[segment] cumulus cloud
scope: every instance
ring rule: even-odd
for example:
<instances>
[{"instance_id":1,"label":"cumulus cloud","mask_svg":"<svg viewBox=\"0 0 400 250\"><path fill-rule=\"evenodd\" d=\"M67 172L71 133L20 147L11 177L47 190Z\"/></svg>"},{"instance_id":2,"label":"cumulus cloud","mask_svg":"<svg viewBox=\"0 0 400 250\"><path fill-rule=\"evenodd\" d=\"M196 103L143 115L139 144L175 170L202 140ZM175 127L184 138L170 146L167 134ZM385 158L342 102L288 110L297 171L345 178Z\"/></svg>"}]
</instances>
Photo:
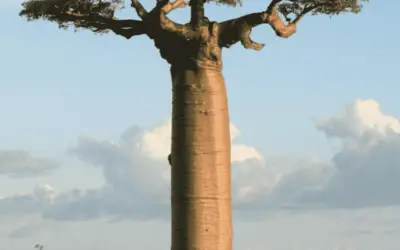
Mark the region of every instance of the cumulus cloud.
<instances>
[{"instance_id":1,"label":"cumulus cloud","mask_svg":"<svg viewBox=\"0 0 400 250\"><path fill-rule=\"evenodd\" d=\"M275 182L266 182L270 184L275 183L272 187L267 185L259 186L259 192L253 192L255 198L250 200L250 205L263 209L272 207L291 208L357 208L400 205L400 197L397 192L400 188L400 132L400 121L394 117L383 113L378 102L374 100L356 100L353 104L346 105L340 112L329 117L315 119L315 126L317 130L322 132L329 138L338 139L341 145L340 149L328 162L309 158L293 163L287 172L263 173L259 170L255 170L254 175L258 175L260 179L267 180L267 176L275 176ZM272 170L267 160L267 169ZM255 176L250 180L257 180ZM256 188L252 183L252 189Z\"/></svg>"},{"instance_id":2,"label":"cumulus cloud","mask_svg":"<svg viewBox=\"0 0 400 250\"><path fill-rule=\"evenodd\" d=\"M342 148L332 159L336 172L326 187L318 194L310 195L310 199L317 201L331 207L356 207L396 205L400 204L400 197L397 191L400 187L400 121L395 117L382 113L379 103L374 100L358 100L351 105L346 106L341 113L328 118L321 118L316 120L316 125L317 129L325 133L326 137L339 139L342 144Z\"/></svg>"},{"instance_id":3,"label":"cumulus cloud","mask_svg":"<svg viewBox=\"0 0 400 250\"><path fill-rule=\"evenodd\" d=\"M45 216L55 219L90 219L94 217L106 216L127 217L138 219L157 218L164 218L169 216L170 167L167 161L167 157L170 151L171 123L167 122L151 129L145 130L135 126L126 130L117 142L101 141L87 137L80 137L76 145L68 150L69 155L77 158L86 163L99 168L103 171L106 184L103 188L84 192L78 191L73 195L60 196L54 206L46 212ZM233 144L232 162L239 164L252 160L262 160L261 156L256 149L246 145ZM238 137L240 133L235 126L231 125L232 138ZM239 187L238 193L243 192Z\"/></svg>"},{"instance_id":4,"label":"cumulus cloud","mask_svg":"<svg viewBox=\"0 0 400 250\"><path fill-rule=\"evenodd\" d=\"M329 117L315 119L315 127L329 138L337 138L342 146L329 162L309 157L290 162L263 158L256 148L242 144L236 144L236 140L240 135L240 130L231 124L232 148L232 190L236 214L243 218L247 218L265 214L266 210L283 209L350 208L399 205L400 197L396 192L400 187L400 142L399 138L400 128L399 121L394 117L383 114L375 100L358 100L354 103L347 106L340 112ZM150 129L142 129L135 126L125 130L117 141L103 141L88 137L80 137L75 146L68 150L69 155L100 169L103 173L106 183L102 188L90 190L74 190L70 192L58 194L50 187L41 186L31 194L4 198L0 202L0 210L11 209L18 204L23 204L21 212L40 212L47 218L62 220L85 220L101 217L144 219L169 218L169 192L170 170L166 159L170 149L171 123L165 123Z\"/></svg>"},{"instance_id":5,"label":"cumulus cloud","mask_svg":"<svg viewBox=\"0 0 400 250\"><path fill-rule=\"evenodd\" d=\"M374 137L385 137L392 135L392 131L397 134L400 133L400 122L397 118L382 113L379 102L373 100L356 100L353 104L347 105L337 114L327 118L317 118L315 122L316 128L324 133L329 137L335 137L347 140L360 140L365 137L369 137L370 140Z\"/></svg>"},{"instance_id":6,"label":"cumulus cloud","mask_svg":"<svg viewBox=\"0 0 400 250\"><path fill-rule=\"evenodd\" d=\"M57 163L51 160L46 158L36 157L32 156L29 152L21 150L0 150L0 175L5 175L11 177L30 177L44 174L58 167Z\"/></svg>"}]
</instances>

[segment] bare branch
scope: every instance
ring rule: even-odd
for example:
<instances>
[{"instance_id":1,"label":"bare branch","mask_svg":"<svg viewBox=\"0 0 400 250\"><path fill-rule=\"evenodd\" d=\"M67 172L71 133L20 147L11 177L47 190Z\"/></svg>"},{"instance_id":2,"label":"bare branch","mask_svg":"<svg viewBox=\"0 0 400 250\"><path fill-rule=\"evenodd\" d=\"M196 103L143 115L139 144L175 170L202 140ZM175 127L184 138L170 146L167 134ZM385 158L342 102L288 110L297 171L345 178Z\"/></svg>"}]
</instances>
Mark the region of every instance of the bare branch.
<instances>
[{"instance_id":1,"label":"bare branch","mask_svg":"<svg viewBox=\"0 0 400 250\"><path fill-rule=\"evenodd\" d=\"M183 0L176 0L172 3L168 1L163 7L164 12L167 14L174 10L174 9L181 8L188 6L188 4ZM143 6L140 2L139 0L131 0L131 7L133 7L136 11L138 15L142 20L146 18L149 14L149 13ZM156 6L155 9L157 8Z\"/></svg>"},{"instance_id":2,"label":"bare branch","mask_svg":"<svg viewBox=\"0 0 400 250\"><path fill-rule=\"evenodd\" d=\"M297 29L297 24L305 15L319 7L323 6L325 4L321 3L317 3L317 4L310 5L306 7L304 7L303 11L291 22L290 22L286 25L280 17L278 13L278 10L274 7L273 7L271 12L267 17L267 21L275 32L277 36L284 38L288 38L289 37L295 33Z\"/></svg>"},{"instance_id":3,"label":"bare branch","mask_svg":"<svg viewBox=\"0 0 400 250\"><path fill-rule=\"evenodd\" d=\"M316 4L305 7L302 12L298 15L292 23L297 24L305 15L314 10L318 8L319 7L323 6L325 4L320 3L318 4Z\"/></svg>"},{"instance_id":4,"label":"bare branch","mask_svg":"<svg viewBox=\"0 0 400 250\"><path fill-rule=\"evenodd\" d=\"M262 49L265 45L256 42L251 39L250 35L253 28L261 24L268 22L268 17L274 10L276 5L283 0L272 0L265 12L254 13L237 18L226 21L220 24L220 45L223 47L229 47L234 44L240 41L243 46L247 49L253 49L258 51Z\"/></svg>"},{"instance_id":5,"label":"bare branch","mask_svg":"<svg viewBox=\"0 0 400 250\"><path fill-rule=\"evenodd\" d=\"M229 47L234 44L240 41L245 48L257 50L261 50L264 46L264 44L260 44L253 41L250 37L251 31L254 27L258 25L266 22L266 15L263 11L259 13L254 13L247 15L234 19L228 20L220 23L220 27L219 38L220 46L225 47Z\"/></svg>"},{"instance_id":6,"label":"bare branch","mask_svg":"<svg viewBox=\"0 0 400 250\"><path fill-rule=\"evenodd\" d=\"M191 29L184 25L178 24L169 19L166 15L175 9L181 7L187 6L187 3L184 2L184 0L176 0L170 4L169 0L158 0L156 6L149 12L143 7L139 0L131 0L131 5L136 11L139 17L147 24L149 24L147 35L154 38L154 34L158 32L156 31L160 28L165 31L174 33L180 36L182 36L188 39L192 38L194 35ZM159 25L157 28L157 23Z\"/></svg>"},{"instance_id":7,"label":"bare branch","mask_svg":"<svg viewBox=\"0 0 400 250\"><path fill-rule=\"evenodd\" d=\"M164 5L164 10L166 14L167 14L174 10L178 8L183 8L188 6L188 3L183 0L175 0L174 2L170 3L168 3L165 7Z\"/></svg>"},{"instance_id":8,"label":"bare branch","mask_svg":"<svg viewBox=\"0 0 400 250\"><path fill-rule=\"evenodd\" d=\"M303 16L319 7L323 5L322 3L315 4L305 7L301 13L295 18L295 20L286 24L281 18L278 13L277 6L283 0L272 0L265 12L255 13L247 15L234 19L223 22L220 25L220 46L224 47L228 47L240 41L244 47L248 49L260 50L265 46L254 41L249 37L253 28L261 24L269 23L272 28L275 32L277 36L284 38L288 38L296 32L296 26Z\"/></svg>"},{"instance_id":9,"label":"bare branch","mask_svg":"<svg viewBox=\"0 0 400 250\"><path fill-rule=\"evenodd\" d=\"M295 33L297 29L296 25L297 23L300 19L295 23L289 23L287 26L280 17L276 8L274 6L271 13L267 15L267 21L275 32L277 36L284 38L288 38L289 37Z\"/></svg>"},{"instance_id":10,"label":"bare branch","mask_svg":"<svg viewBox=\"0 0 400 250\"><path fill-rule=\"evenodd\" d=\"M169 12L173 10L173 9L169 3L168 1L168 3L161 7L159 15L161 28L165 31L174 33L177 35L186 39L192 39L196 37L197 35L195 31L193 30L187 25L178 24L174 22L166 16Z\"/></svg>"},{"instance_id":11,"label":"bare branch","mask_svg":"<svg viewBox=\"0 0 400 250\"><path fill-rule=\"evenodd\" d=\"M270 14L271 12L272 14L273 9L277 7L275 6L280 3L282 0L272 0L268 7L267 8L266 12Z\"/></svg>"},{"instance_id":12,"label":"bare branch","mask_svg":"<svg viewBox=\"0 0 400 250\"><path fill-rule=\"evenodd\" d=\"M139 1L140 0L131 0L131 7L133 7L136 11L138 16L142 19L144 19L148 14L148 12L147 11Z\"/></svg>"}]
</instances>

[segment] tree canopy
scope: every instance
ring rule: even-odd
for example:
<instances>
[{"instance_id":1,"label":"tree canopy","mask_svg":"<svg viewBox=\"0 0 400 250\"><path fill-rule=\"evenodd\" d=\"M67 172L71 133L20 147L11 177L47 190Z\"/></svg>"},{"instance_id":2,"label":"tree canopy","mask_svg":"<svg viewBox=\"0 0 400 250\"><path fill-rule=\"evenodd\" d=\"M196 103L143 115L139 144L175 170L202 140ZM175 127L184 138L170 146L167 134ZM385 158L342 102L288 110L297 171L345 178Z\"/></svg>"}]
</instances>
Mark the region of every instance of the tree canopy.
<instances>
[{"instance_id":1,"label":"tree canopy","mask_svg":"<svg viewBox=\"0 0 400 250\"><path fill-rule=\"evenodd\" d=\"M145 10L138 0L133 0L131 5L136 11L142 20L129 19L121 20L116 17L116 12L125 6L124 0L26 0L22 5L20 16L26 17L28 21L42 19L57 23L61 29L71 26L77 29L81 28L88 29L96 33L106 33L110 31L127 38L137 35L145 34L149 35L149 30L154 30L154 23L160 21L159 28L169 31L176 31L180 30L181 34L185 33L186 39L190 39L189 35L189 29L185 28L185 24L177 24L165 16L172 10L189 5L192 9L191 16L196 15L196 11L203 11L200 16L204 16L203 4L211 2L233 6L240 4L240 0L190 0L189 4L181 0L177 0L171 3L167 0L158 0L155 8L149 12ZM245 47L259 50L263 46L253 42L249 37L252 28L263 23L268 23L279 37L288 37L296 31L296 25L303 16L307 14L315 15L319 14L330 15L335 15L347 12L359 13L363 5L361 5L369 0L271 0L267 8L260 13L254 13L220 23L222 35L221 39L226 41L221 45L226 48L240 40ZM157 8L161 11L157 17L148 14L154 13ZM149 20L149 16L153 17L151 23ZM149 23L153 25L149 29Z\"/></svg>"}]
</instances>

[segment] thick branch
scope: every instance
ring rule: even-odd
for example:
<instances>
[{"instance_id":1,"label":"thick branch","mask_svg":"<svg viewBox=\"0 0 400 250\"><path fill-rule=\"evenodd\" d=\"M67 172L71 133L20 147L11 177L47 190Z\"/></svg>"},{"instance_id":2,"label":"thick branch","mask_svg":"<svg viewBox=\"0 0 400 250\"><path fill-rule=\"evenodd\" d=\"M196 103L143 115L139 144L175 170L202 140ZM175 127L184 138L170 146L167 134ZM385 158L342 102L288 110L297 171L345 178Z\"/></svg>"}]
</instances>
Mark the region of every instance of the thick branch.
<instances>
[{"instance_id":1,"label":"thick branch","mask_svg":"<svg viewBox=\"0 0 400 250\"><path fill-rule=\"evenodd\" d=\"M140 22L135 20L130 20L137 23L133 24L133 23L128 26L121 25L124 23L114 23L112 26L104 25L97 24L98 29L109 29L115 33L116 34L125 37L126 39L130 39L134 36L141 35L145 34L144 24ZM129 20L124 20L127 21Z\"/></svg>"},{"instance_id":2,"label":"thick branch","mask_svg":"<svg viewBox=\"0 0 400 250\"><path fill-rule=\"evenodd\" d=\"M220 46L224 47L228 47L240 41L244 47L248 49L261 50L264 46L264 44L260 44L253 41L250 37L252 29L257 26L262 24L269 23L272 28L275 32L277 36L284 38L288 38L296 32L296 25L302 18L305 15L311 11L321 6L323 4L315 4L304 8L302 12L297 16L295 20L287 24L286 25L279 15L276 5L283 0L273 0L265 12L255 13L226 21L220 24Z\"/></svg>"},{"instance_id":3,"label":"thick branch","mask_svg":"<svg viewBox=\"0 0 400 250\"><path fill-rule=\"evenodd\" d=\"M280 17L276 8L273 8L271 13L269 14L265 13L266 15L266 19L267 23L269 23L271 27L275 32L277 36L284 38L288 38L289 37L295 33L297 29L296 26L297 22L301 19L299 19L295 22L292 22L286 25L284 22Z\"/></svg>"},{"instance_id":4,"label":"thick branch","mask_svg":"<svg viewBox=\"0 0 400 250\"><path fill-rule=\"evenodd\" d=\"M238 18L225 21L220 24L219 42L221 47L229 47L234 44L240 41L244 47L248 49L261 50L264 46L264 44L260 44L253 41L250 37L251 32L252 28L258 25L266 22L266 17L264 11L259 13L255 13L243 16Z\"/></svg>"},{"instance_id":5,"label":"thick branch","mask_svg":"<svg viewBox=\"0 0 400 250\"><path fill-rule=\"evenodd\" d=\"M182 8L188 6L188 4L183 0L176 0L173 2L167 2L163 7L164 12L167 14L174 10L178 8ZM138 15L142 20L146 18L147 17L149 13L143 6L140 2L139 0L131 0L131 7L133 7L136 11Z\"/></svg>"}]
</instances>

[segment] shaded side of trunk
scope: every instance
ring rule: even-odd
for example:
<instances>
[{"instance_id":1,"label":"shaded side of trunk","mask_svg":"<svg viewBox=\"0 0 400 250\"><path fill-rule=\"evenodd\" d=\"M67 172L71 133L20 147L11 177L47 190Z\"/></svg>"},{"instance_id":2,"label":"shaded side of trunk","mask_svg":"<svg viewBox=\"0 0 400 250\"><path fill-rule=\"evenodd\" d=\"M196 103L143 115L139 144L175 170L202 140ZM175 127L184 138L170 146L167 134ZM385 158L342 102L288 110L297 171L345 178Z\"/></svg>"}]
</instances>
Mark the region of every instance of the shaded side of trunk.
<instances>
[{"instance_id":1,"label":"shaded side of trunk","mask_svg":"<svg viewBox=\"0 0 400 250\"><path fill-rule=\"evenodd\" d=\"M232 217L231 194L230 147L229 118L225 83L220 70L202 69L195 69L171 70L173 89L172 136L171 202L172 206L172 250L232 250Z\"/></svg>"}]
</instances>

